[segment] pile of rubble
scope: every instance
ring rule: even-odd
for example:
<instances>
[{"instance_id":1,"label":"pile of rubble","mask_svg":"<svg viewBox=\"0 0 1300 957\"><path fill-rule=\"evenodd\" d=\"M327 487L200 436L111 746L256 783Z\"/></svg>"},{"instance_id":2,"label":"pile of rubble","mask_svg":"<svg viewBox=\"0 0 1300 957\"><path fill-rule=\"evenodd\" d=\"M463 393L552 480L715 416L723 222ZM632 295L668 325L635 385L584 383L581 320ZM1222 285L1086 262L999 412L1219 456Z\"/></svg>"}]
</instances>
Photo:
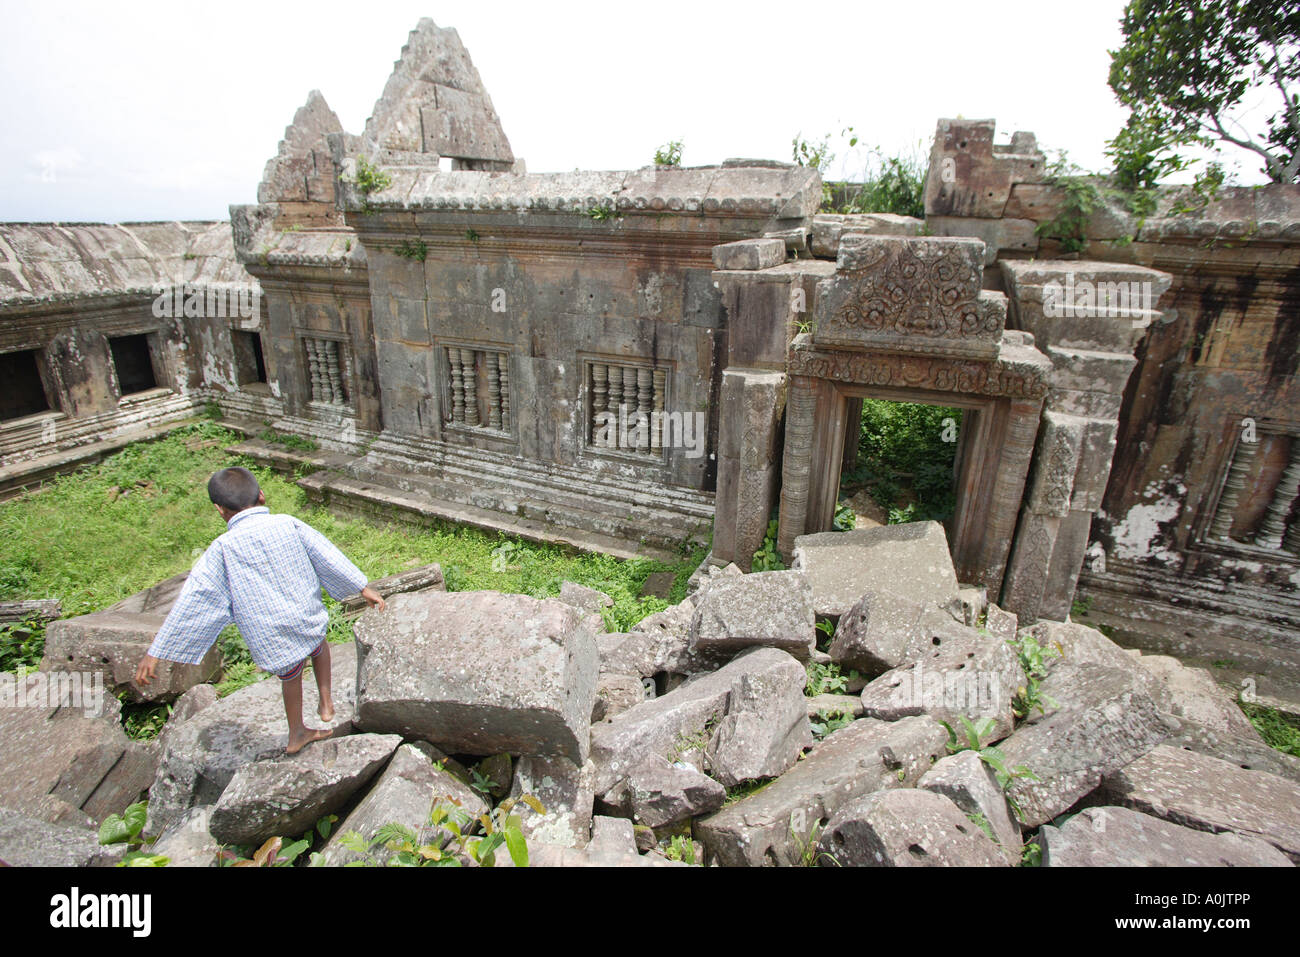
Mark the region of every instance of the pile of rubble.
<instances>
[{"instance_id":1,"label":"pile of rubble","mask_svg":"<svg viewBox=\"0 0 1300 957\"><path fill-rule=\"evenodd\" d=\"M716 865L1011 866L1030 859L1045 865L1289 865L1300 858L1300 762L1268 747L1228 695L1206 673L1165 657L1140 655L1079 624L1042 622L1018 631L1016 618L956 581L941 525L929 522L799 538L792 570L748 574L704 566L687 600L645 619L627 634L605 634L600 613L608 597L568 582L557 599L425 588L393 596L386 612L365 611L356 624L356 644L335 646L335 735L287 758L278 682L260 682L217 700L209 684L190 687L150 752L149 833L173 865L213 863L218 847L297 837L326 815L338 815L322 861L337 866L358 859L340 836L397 822L419 832L435 802L451 800L477 815L509 797L533 796L544 811L516 803L533 865L678 866L685 846ZM0 854L8 863L97 863L103 858L86 820L120 808L76 790L51 755L60 736L94 737L47 714L39 735L43 756L0 795ZM841 693L811 695L810 673L837 674ZM0 764L25 767L5 727L0 730ZM135 775L105 791L124 802ZM120 743L90 743L91 753L109 755ZM313 682L307 680L305 709L315 708Z\"/></svg>"}]
</instances>

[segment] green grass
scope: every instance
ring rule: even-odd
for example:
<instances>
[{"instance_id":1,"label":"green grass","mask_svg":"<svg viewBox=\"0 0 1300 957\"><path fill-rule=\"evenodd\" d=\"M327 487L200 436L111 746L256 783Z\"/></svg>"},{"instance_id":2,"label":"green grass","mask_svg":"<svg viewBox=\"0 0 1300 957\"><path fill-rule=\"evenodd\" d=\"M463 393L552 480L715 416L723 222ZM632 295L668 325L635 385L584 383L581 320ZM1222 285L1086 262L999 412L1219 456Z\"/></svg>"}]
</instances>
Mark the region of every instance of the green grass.
<instances>
[{"instance_id":1,"label":"green grass","mask_svg":"<svg viewBox=\"0 0 1300 957\"><path fill-rule=\"evenodd\" d=\"M859 448L854 468L843 475L840 495L845 498L864 487L888 513L890 524L914 521L945 520L952 515L956 504L953 470L962 415L961 409L867 398L863 402Z\"/></svg>"},{"instance_id":2,"label":"green grass","mask_svg":"<svg viewBox=\"0 0 1300 957\"><path fill-rule=\"evenodd\" d=\"M674 564L579 553L557 546L532 544L472 528L445 524L420 527L398 523L383 526L336 516L311 504L292 479L221 451L240 437L211 422L202 422L154 442L131 445L102 463L60 478L22 497L0 504L0 599L59 598L66 617L96 611L186 569L225 527L206 495L206 481L213 470L239 464L254 470L273 511L293 514L322 532L340 547L372 580L430 562L441 562L449 590L491 589L542 598L558 596L561 581L570 580L602 590L615 599L605 618L609 630L626 630L642 618L684 598L687 579L706 554L702 547L693 548ZM229 674L218 690L228 692L258 676L233 629L222 638ZM661 570L677 573L671 600L639 596L647 575ZM6 645L6 668L39 656L39 649L13 641ZM330 640L348 640L352 626L339 617L336 603L326 600L331 611ZM127 494L112 496L114 486Z\"/></svg>"},{"instance_id":3,"label":"green grass","mask_svg":"<svg viewBox=\"0 0 1300 957\"><path fill-rule=\"evenodd\" d=\"M1262 705L1243 702L1239 702L1240 707L1268 745L1273 748L1296 757L1300 757L1300 725L1293 719L1279 711Z\"/></svg>"}]
</instances>

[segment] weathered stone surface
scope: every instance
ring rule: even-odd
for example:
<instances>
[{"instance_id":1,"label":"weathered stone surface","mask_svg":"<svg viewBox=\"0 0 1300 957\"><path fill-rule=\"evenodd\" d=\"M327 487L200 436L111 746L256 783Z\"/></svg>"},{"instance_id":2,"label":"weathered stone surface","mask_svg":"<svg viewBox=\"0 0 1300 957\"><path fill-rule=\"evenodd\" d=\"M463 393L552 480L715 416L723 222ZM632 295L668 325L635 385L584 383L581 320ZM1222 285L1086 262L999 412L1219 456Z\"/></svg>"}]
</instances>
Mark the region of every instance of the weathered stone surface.
<instances>
[{"instance_id":1,"label":"weathered stone surface","mask_svg":"<svg viewBox=\"0 0 1300 957\"><path fill-rule=\"evenodd\" d=\"M914 661L892 669L869 683L861 693L865 715L889 720L926 713L958 729L962 715L978 726L990 718L994 723L983 739L990 744L1010 734L1015 720L1011 705L1018 688L1025 684L1025 675L1014 650L1003 640L950 621L947 625L928 629L929 641L918 646L925 651Z\"/></svg>"},{"instance_id":2,"label":"weathered stone surface","mask_svg":"<svg viewBox=\"0 0 1300 957\"><path fill-rule=\"evenodd\" d=\"M764 646L780 648L804 659L815 645L815 622L812 603L812 593L806 577L798 571L772 571L718 579L700 594L691 626L691 651L701 654L719 655L754 646Z\"/></svg>"},{"instance_id":3,"label":"weathered stone surface","mask_svg":"<svg viewBox=\"0 0 1300 957\"><path fill-rule=\"evenodd\" d=\"M591 752L596 771L593 784L596 795L605 795L648 755L657 754L673 761L691 751L703 751L708 765L716 761L729 777L759 768L758 776L778 775L793 764L811 736L803 702L804 668L794 659L778 649L760 648L745 652L718 671L696 677L670 693L657 697L592 728ZM764 701L757 697L765 688L769 696Z\"/></svg>"},{"instance_id":4,"label":"weathered stone surface","mask_svg":"<svg viewBox=\"0 0 1300 957\"><path fill-rule=\"evenodd\" d=\"M600 673L597 684L597 693L592 714L592 724L613 717L643 702L647 697L647 691L642 679L636 675L627 675Z\"/></svg>"},{"instance_id":5,"label":"weathered stone surface","mask_svg":"<svg viewBox=\"0 0 1300 957\"><path fill-rule=\"evenodd\" d=\"M718 810L727 798L724 786L685 762L671 762L659 755L651 754L635 767L629 775L625 787L628 809L634 821L654 828Z\"/></svg>"},{"instance_id":6,"label":"weathered stone surface","mask_svg":"<svg viewBox=\"0 0 1300 957\"><path fill-rule=\"evenodd\" d=\"M962 866L1006 866L1008 862L994 842L949 798L938 792L908 788L884 790L858 798L840 808L828 821L818 843L818 863L828 866L893 866L897 867Z\"/></svg>"},{"instance_id":7,"label":"weathered stone surface","mask_svg":"<svg viewBox=\"0 0 1300 957\"><path fill-rule=\"evenodd\" d=\"M150 793L148 832L158 833L172 825L188 808L197 805L215 805L237 770L253 762L283 757L288 735L280 682L266 679L232 693L187 720L167 726L158 768ZM353 643L331 644L332 682L336 735L350 733L355 705L356 648ZM309 726L319 726L314 718L319 702L314 680L303 681L303 712Z\"/></svg>"},{"instance_id":8,"label":"weathered stone surface","mask_svg":"<svg viewBox=\"0 0 1300 957\"><path fill-rule=\"evenodd\" d=\"M806 708L810 717L826 714L850 714L855 718L862 717L864 713L861 697L857 695L847 694L828 694L807 697Z\"/></svg>"},{"instance_id":9,"label":"weathered stone surface","mask_svg":"<svg viewBox=\"0 0 1300 957\"><path fill-rule=\"evenodd\" d=\"M1265 841L1230 832L1212 833L1183 826L1123 807L1087 807L1058 826L1043 825L1037 839L1043 850L1041 866L1058 867L1122 866L1127 867L1217 867L1294 866L1286 856Z\"/></svg>"},{"instance_id":10,"label":"weathered stone surface","mask_svg":"<svg viewBox=\"0 0 1300 957\"><path fill-rule=\"evenodd\" d=\"M786 247L784 240L777 238L765 238L736 241L713 247L712 255L715 268L721 270L754 270L763 269L778 265L785 261Z\"/></svg>"},{"instance_id":11,"label":"weathered stone surface","mask_svg":"<svg viewBox=\"0 0 1300 957\"><path fill-rule=\"evenodd\" d=\"M599 661L594 637L577 609L558 601L483 591L475 592L420 592L394 596L385 612L369 611L360 618L355 630L361 653L358 674L357 724L365 731L394 732L428 741L453 752L488 754L504 751L520 754L556 753L580 762L585 760Z\"/></svg>"},{"instance_id":12,"label":"weathered stone surface","mask_svg":"<svg viewBox=\"0 0 1300 957\"><path fill-rule=\"evenodd\" d=\"M675 867L688 866L680 862L670 861L657 854L628 853L624 851L593 849L588 847L578 848L563 847L546 844L529 844L529 867ZM512 866L508 858L498 851L497 866Z\"/></svg>"},{"instance_id":13,"label":"weathered stone surface","mask_svg":"<svg viewBox=\"0 0 1300 957\"><path fill-rule=\"evenodd\" d=\"M885 788L910 787L946 752L947 734L938 723L927 717L912 717L891 723L865 718L827 736L804 759L772 783L712 815L696 822L696 837L704 843L710 856L725 866L793 865L800 862L801 850L813 830L854 798Z\"/></svg>"},{"instance_id":14,"label":"weathered stone surface","mask_svg":"<svg viewBox=\"0 0 1300 957\"><path fill-rule=\"evenodd\" d=\"M1260 743L1262 739L1250 721L1225 690L1219 686L1206 670L1186 666L1173 657L1160 655L1143 655L1136 659L1137 666L1151 675L1162 684L1165 692L1164 710L1199 728L1219 735L1237 737Z\"/></svg>"},{"instance_id":15,"label":"weathered stone surface","mask_svg":"<svg viewBox=\"0 0 1300 957\"><path fill-rule=\"evenodd\" d=\"M445 579L440 564L432 563L369 582L369 587L387 599L397 594L431 589L441 591L446 591ZM367 602L358 594L347 599L341 604L345 617L351 617L361 614L368 606Z\"/></svg>"},{"instance_id":16,"label":"weathered stone surface","mask_svg":"<svg viewBox=\"0 0 1300 957\"><path fill-rule=\"evenodd\" d=\"M365 128L361 143L367 151L382 151L382 155L411 162L422 153L434 157L449 156L486 165L487 169L509 169L515 158L482 81L455 29L440 29L430 18L422 18L410 35Z\"/></svg>"},{"instance_id":17,"label":"weathered stone surface","mask_svg":"<svg viewBox=\"0 0 1300 957\"><path fill-rule=\"evenodd\" d=\"M189 573L182 573L96 613L52 622L47 628L42 670L85 674L100 673L107 688L115 693L128 693L132 701L164 701L172 699L194 686L214 679L219 675L222 659L219 647L215 643L198 666L160 661L156 679L145 688L133 681L136 668L163 622Z\"/></svg>"},{"instance_id":18,"label":"weathered stone surface","mask_svg":"<svg viewBox=\"0 0 1300 957\"><path fill-rule=\"evenodd\" d=\"M863 594L839 620L829 651L831 658L842 665L873 676L918 658L929 650L932 627L952 625L953 619L949 614L889 591L872 589Z\"/></svg>"},{"instance_id":19,"label":"weathered stone surface","mask_svg":"<svg viewBox=\"0 0 1300 957\"><path fill-rule=\"evenodd\" d=\"M945 795L959 807L965 814L982 818L992 833L992 837L1010 866L1020 863L1022 847L1022 833L1011 813L1009 806L992 770L974 751L966 750L942 758L920 778L916 787Z\"/></svg>"},{"instance_id":20,"label":"weathered stone surface","mask_svg":"<svg viewBox=\"0 0 1300 957\"><path fill-rule=\"evenodd\" d=\"M98 842L96 831L90 828L56 825L5 807L0 807L0 862L10 867L87 867L99 863L102 849Z\"/></svg>"},{"instance_id":21,"label":"weathered stone surface","mask_svg":"<svg viewBox=\"0 0 1300 957\"><path fill-rule=\"evenodd\" d=\"M210 834L209 827L213 806L203 805L191 808L180 817L173 826L157 839L149 849L150 853L168 857L168 867L217 867L217 857L221 847L219 842Z\"/></svg>"},{"instance_id":22,"label":"weathered stone surface","mask_svg":"<svg viewBox=\"0 0 1300 957\"><path fill-rule=\"evenodd\" d=\"M1100 784L1103 776L1127 764L1154 747L1166 733L1154 703L1133 676L1132 669L1126 672L1100 665L1060 663L1042 685L1043 693L1056 699L1061 706L1022 725L1000 745L1009 769L1025 765L1037 778L1017 777L1008 785L1008 793L1018 806L1017 817L1028 828L1042 824L1062 813Z\"/></svg>"},{"instance_id":23,"label":"weathered stone surface","mask_svg":"<svg viewBox=\"0 0 1300 957\"><path fill-rule=\"evenodd\" d=\"M1294 862L1300 862L1300 785L1275 775L1245 769L1213 757L1161 744L1136 760L1107 775L1102 792L1106 801L1203 831L1230 831L1263 839L1288 856Z\"/></svg>"},{"instance_id":24,"label":"weathered stone surface","mask_svg":"<svg viewBox=\"0 0 1300 957\"><path fill-rule=\"evenodd\" d=\"M594 795L592 786L593 766L590 761L580 768L563 757L522 756L517 762L513 788L510 796L515 799L529 794L542 803L545 814L539 814L523 802L516 804L512 811L520 816L522 830L529 840L560 847L581 847L587 843L593 815Z\"/></svg>"},{"instance_id":25,"label":"weathered stone surface","mask_svg":"<svg viewBox=\"0 0 1300 957\"><path fill-rule=\"evenodd\" d=\"M424 741L401 745L361 802L342 821L338 822L322 854L326 865L343 866L359 858L341 845L340 836L353 830L369 841L380 827L391 822L403 824L418 834L430 828L430 814L435 804L444 801L456 804L475 817L489 808L483 797L449 772L438 767L439 752ZM391 853L381 845L372 848L371 855L382 864Z\"/></svg>"},{"instance_id":26,"label":"weathered stone surface","mask_svg":"<svg viewBox=\"0 0 1300 957\"><path fill-rule=\"evenodd\" d=\"M275 836L294 837L310 829L319 818L338 810L382 768L402 741L398 735L358 734L314 743L293 756L251 763L237 770L213 809L210 824L212 835L222 843L253 844Z\"/></svg>"},{"instance_id":27,"label":"weathered stone surface","mask_svg":"<svg viewBox=\"0 0 1300 957\"><path fill-rule=\"evenodd\" d=\"M637 855L634 825L628 819L598 815L593 818L590 842L588 846L589 851L594 854L627 855Z\"/></svg>"},{"instance_id":28,"label":"weathered stone surface","mask_svg":"<svg viewBox=\"0 0 1300 957\"><path fill-rule=\"evenodd\" d=\"M888 591L906 596L916 602L943 608L958 600L958 586L943 527L937 521L894 525L843 532L828 532L799 536L794 543L793 567L805 571L812 586L814 613L837 618L845 614L868 591Z\"/></svg>"},{"instance_id":29,"label":"weathered stone surface","mask_svg":"<svg viewBox=\"0 0 1300 957\"><path fill-rule=\"evenodd\" d=\"M651 677L659 673L686 674L696 673L705 667L690 650L690 626L695 613L695 604L690 599L644 618L627 634L600 636L601 672Z\"/></svg>"},{"instance_id":30,"label":"weathered stone surface","mask_svg":"<svg viewBox=\"0 0 1300 957\"><path fill-rule=\"evenodd\" d=\"M613 606L613 599L607 594L596 589L569 581L561 582L559 600L575 607L585 612L594 612L598 614L602 609Z\"/></svg>"},{"instance_id":31,"label":"weathered stone surface","mask_svg":"<svg viewBox=\"0 0 1300 957\"><path fill-rule=\"evenodd\" d=\"M726 787L782 773L801 752L813 744L804 691L807 677L802 667L797 671L787 663L783 667L742 673L731 689L728 706L705 750L706 770Z\"/></svg>"},{"instance_id":32,"label":"weathered stone surface","mask_svg":"<svg viewBox=\"0 0 1300 957\"><path fill-rule=\"evenodd\" d=\"M1002 609L995 604L990 603L987 610L985 628L991 634L1008 641L1015 640L1018 632L1018 619L1015 614Z\"/></svg>"},{"instance_id":33,"label":"weathered stone surface","mask_svg":"<svg viewBox=\"0 0 1300 957\"><path fill-rule=\"evenodd\" d=\"M139 799L152 780L158 754L152 746L128 740L121 726L121 703L102 686L97 693L92 681L77 687L63 682L76 676L38 672L15 681L11 674L2 675L4 699L0 709L0 805L42 819L72 806L97 822ZM59 800L55 805L45 800L51 796Z\"/></svg>"}]
</instances>

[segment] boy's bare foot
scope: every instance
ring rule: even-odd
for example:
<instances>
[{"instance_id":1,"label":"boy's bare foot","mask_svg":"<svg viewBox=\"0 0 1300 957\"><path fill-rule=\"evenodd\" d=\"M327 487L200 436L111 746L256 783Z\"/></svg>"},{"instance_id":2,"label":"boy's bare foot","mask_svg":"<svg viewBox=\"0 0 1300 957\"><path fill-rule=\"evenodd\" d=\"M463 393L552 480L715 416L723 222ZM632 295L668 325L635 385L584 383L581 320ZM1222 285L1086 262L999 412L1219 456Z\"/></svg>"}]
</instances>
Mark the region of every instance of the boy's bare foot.
<instances>
[{"instance_id":1,"label":"boy's bare foot","mask_svg":"<svg viewBox=\"0 0 1300 957\"><path fill-rule=\"evenodd\" d=\"M287 755L294 755L312 742L329 738L332 734L332 729L315 729L305 728L302 736L296 736L291 732L288 744L285 750Z\"/></svg>"},{"instance_id":2,"label":"boy's bare foot","mask_svg":"<svg viewBox=\"0 0 1300 957\"><path fill-rule=\"evenodd\" d=\"M335 713L332 701L326 701L322 700L318 709L318 714L321 720L328 723L333 720Z\"/></svg>"}]
</instances>

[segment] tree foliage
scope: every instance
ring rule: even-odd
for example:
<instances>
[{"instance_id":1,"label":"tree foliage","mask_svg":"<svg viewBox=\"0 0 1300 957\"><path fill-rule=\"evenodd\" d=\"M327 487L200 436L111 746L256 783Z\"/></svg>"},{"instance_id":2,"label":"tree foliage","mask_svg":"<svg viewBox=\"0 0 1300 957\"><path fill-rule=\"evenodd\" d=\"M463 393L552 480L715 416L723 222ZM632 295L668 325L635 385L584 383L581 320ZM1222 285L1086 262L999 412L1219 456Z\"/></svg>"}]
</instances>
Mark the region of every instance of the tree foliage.
<instances>
[{"instance_id":1,"label":"tree foliage","mask_svg":"<svg viewBox=\"0 0 1300 957\"><path fill-rule=\"evenodd\" d=\"M1130 0L1122 19L1124 45L1111 53L1110 86L1121 102L1133 111L1127 125L1111 144L1118 177L1132 186L1143 187L1187 164L1176 153L1180 145L1228 143L1255 153L1263 160L1263 170L1274 182L1297 182L1300 170L1300 0ZM1276 95L1276 111L1261 129L1249 130L1233 115L1242 108L1254 106L1259 93Z\"/></svg>"}]
</instances>

